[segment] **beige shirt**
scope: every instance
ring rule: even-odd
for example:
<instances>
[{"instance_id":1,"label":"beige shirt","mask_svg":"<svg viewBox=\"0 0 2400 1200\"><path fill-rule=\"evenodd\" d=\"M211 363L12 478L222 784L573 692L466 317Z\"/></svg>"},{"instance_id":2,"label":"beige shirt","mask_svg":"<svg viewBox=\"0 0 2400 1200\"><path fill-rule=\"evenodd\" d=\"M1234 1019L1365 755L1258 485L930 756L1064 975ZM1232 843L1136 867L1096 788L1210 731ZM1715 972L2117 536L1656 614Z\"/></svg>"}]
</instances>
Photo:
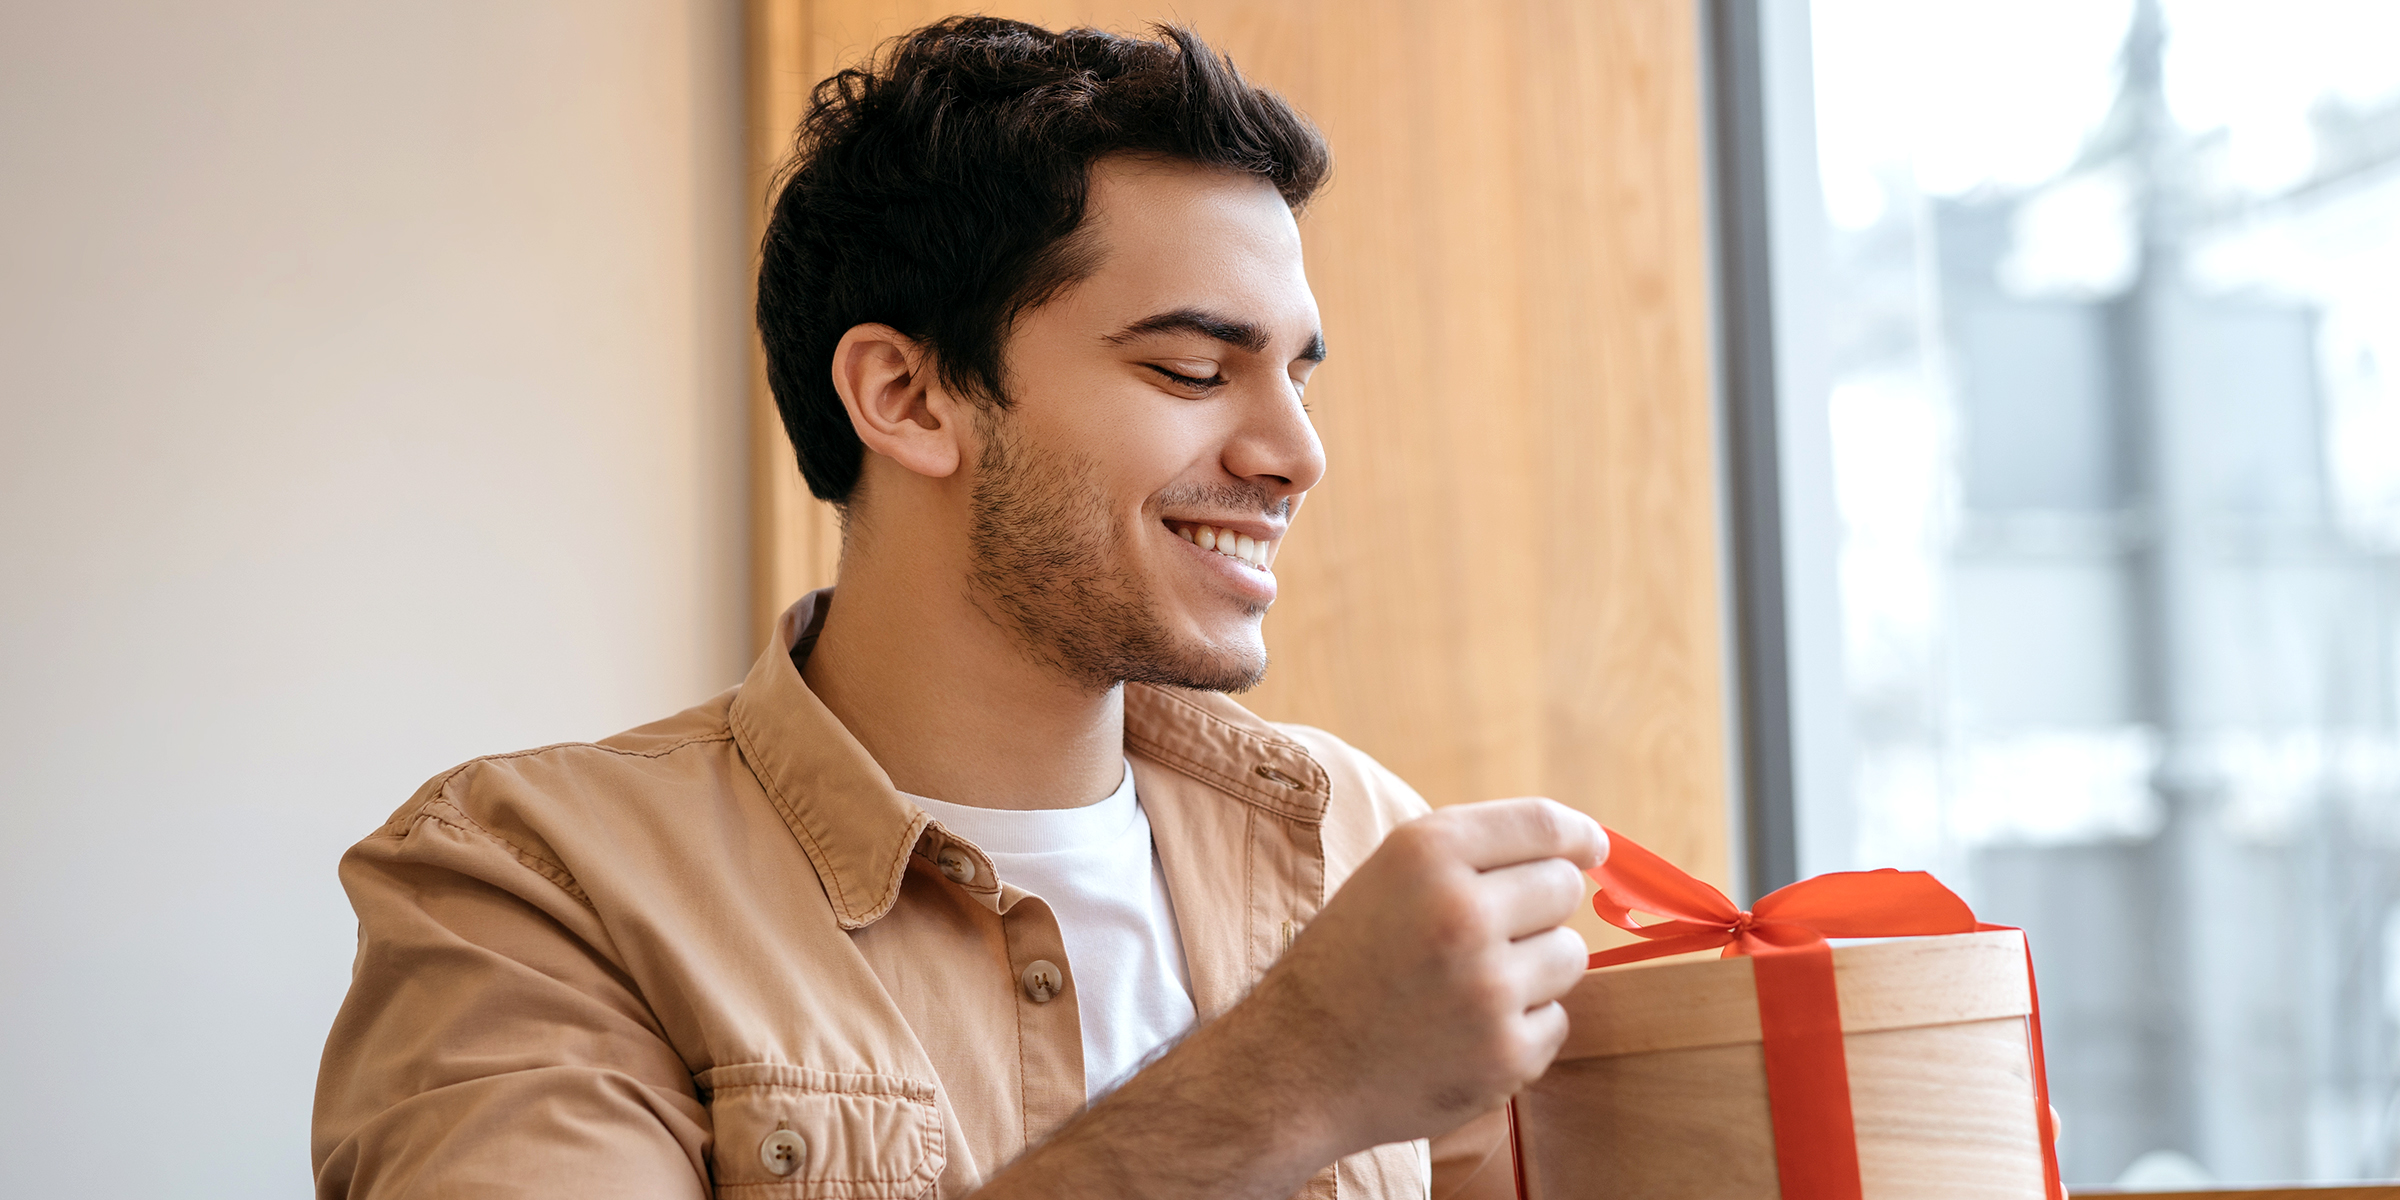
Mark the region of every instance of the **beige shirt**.
<instances>
[{"instance_id":1,"label":"beige shirt","mask_svg":"<svg viewBox=\"0 0 2400 1200\"><path fill-rule=\"evenodd\" d=\"M478 759L437 777L342 859L341 876L361 923L353 982L327 1043L317 1091L312 1156L320 1196L836 1197L848 1200L961 1195L1076 1113L1086 1100L1074 968L1044 901L995 879L988 858L909 803L798 674L829 594L821 591L795 605L742 686L702 706L608 739ZM1395 775L1325 732L1262 721L1220 695L1128 685L1124 739L1180 927L1195 1005L1203 1021L1231 1007L1390 829L1426 808ZM1355 1154L1318 1173L1303 1196L1414 1197L1426 1194L1426 1148L1404 1143ZM1486 1117L1432 1148L1435 1194L1509 1195L1499 1122Z\"/></svg>"}]
</instances>

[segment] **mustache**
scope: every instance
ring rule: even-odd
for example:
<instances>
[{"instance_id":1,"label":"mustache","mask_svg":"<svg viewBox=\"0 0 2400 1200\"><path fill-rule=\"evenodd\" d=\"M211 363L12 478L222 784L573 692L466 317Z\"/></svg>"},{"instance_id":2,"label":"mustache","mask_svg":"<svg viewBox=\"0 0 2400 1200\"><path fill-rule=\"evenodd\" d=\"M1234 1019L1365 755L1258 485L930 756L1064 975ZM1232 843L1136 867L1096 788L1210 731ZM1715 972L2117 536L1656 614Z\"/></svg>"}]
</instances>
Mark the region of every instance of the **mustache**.
<instances>
[{"instance_id":1,"label":"mustache","mask_svg":"<svg viewBox=\"0 0 2400 1200\"><path fill-rule=\"evenodd\" d=\"M1285 520L1290 516L1295 498L1288 495L1277 497L1264 487L1244 484L1195 484L1171 487L1156 494L1153 499L1153 508L1190 508L1233 513L1258 513L1270 520Z\"/></svg>"}]
</instances>

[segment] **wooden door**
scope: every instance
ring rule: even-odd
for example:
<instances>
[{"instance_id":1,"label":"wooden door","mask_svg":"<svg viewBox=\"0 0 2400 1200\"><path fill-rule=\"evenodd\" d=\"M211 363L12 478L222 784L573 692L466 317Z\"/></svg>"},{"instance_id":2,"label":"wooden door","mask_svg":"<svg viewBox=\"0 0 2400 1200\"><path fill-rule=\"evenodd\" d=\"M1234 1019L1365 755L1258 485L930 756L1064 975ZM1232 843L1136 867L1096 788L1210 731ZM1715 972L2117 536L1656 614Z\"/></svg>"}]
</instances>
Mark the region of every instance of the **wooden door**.
<instances>
[{"instance_id":1,"label":"wooden door","mask_svg":"<svg viewBox=\"0 0 2400 1200\"><path fill-rule=\"evenodd\" d=\"M1023 0L985 9L1058 28L1080 23L1133 32L1160 18L1183 21L1318 122L1334 148L1334 179L1300 223L1333 357L1309 389L1331 464L1278 559L1282 596L1265 625L1274 667L1246 703L1266 716L1324 726L1374 754L1438 803L1542 793L1581 807L1719 885L1731 866L1719 538L1709 379L1697 18L1690 0L1176 0ZM752 0L753 120L760 187L784 152L807 87L884 39L953 11L921 0ZM756 394L756 628L808 588L830 581L839 541L828 514L806 496L762 383Z\"/></svg>"}]
</instances>

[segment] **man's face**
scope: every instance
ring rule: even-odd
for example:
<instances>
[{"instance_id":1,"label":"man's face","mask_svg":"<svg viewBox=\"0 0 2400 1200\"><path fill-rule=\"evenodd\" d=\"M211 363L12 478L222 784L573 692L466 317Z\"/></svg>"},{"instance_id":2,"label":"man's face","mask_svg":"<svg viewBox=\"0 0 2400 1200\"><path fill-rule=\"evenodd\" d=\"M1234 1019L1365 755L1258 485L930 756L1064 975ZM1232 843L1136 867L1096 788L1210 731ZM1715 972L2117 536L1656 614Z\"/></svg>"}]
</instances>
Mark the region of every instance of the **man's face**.
<instances>
[{"instance_id":1,"label":"man's face","mask_svg":"<svg viewBox=\"0 0 2400 1200\"><path fill-rule=\"evenodd\" d=\"M1005 357L1010 409L981 418L972 499L973 592L1038 658L1096 687L1126 680L1238 691L1258 682L1267 664L1259 623L1277 593L1271 564L1299 502L1324 471L1323 452L1299 397L1323 349L1294 219L1271 185L1251 177L1168 161L1108 159L1094 168L1085 230L1100 260L1091 276L1017 321Z\"/></svg>"}]
</instances>

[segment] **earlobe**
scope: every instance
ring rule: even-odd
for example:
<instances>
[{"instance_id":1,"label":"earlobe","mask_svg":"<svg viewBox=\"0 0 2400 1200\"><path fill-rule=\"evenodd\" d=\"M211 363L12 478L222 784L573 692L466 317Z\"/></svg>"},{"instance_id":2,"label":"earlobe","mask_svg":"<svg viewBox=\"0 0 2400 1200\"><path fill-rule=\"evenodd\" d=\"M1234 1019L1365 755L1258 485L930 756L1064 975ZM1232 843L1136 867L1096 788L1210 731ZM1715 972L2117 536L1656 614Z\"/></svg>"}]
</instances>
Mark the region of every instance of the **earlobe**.
<instances>
[{"instance_id":1,"label":"earlobe","mask_svg":"<svg viewBox=\"0 0 2400 1200\"><path fill-rule=\"evenodd\" d=\"M941 383L928 351L917 341L884 324L863 324L847 330L835 349L831 371L834 383L857 435L869 451L887 457L917 475L943 479L955 473L965 458L959 440L963 432L958 405Z\"/></svg>"}]
</instances>

